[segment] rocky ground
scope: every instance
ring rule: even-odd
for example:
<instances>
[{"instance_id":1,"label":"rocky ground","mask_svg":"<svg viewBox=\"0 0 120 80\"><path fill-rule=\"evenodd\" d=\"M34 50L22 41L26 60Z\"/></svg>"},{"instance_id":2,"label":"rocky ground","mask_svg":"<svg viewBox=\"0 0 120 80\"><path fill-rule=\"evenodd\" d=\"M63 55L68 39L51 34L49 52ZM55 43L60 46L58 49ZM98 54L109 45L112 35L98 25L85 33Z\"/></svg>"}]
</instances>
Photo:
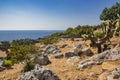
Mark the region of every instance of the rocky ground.
<instances>
[{"instance_id":1,"label":"rocky ground","mask_svg":"<svg viewBox=\"0 0 120 80\"><path fill-rule=\"evenodd\" d=\"M102 56L98 54L97 53L97 49L95 48L90 48L90 40L84 41L80 38L78 38L73 41L69 39L67 40L62 40L55 44L49 45L48 46L42 45L38 43L35 45L41 48L39 49L44 51L42 52L45 53L52 53L48 55L48 58L51 63L47 64L47 62L44 62L44 63L48 65L43 65L43 66L45 69L47 68L57 75L61 80L99 80L120 80L120 68L119 70L120 64L120 46L118 45L117 49L111 50L107 52L102 53ZM14 80L18 78L18 76L20 76L23 64L22 66L21 62L20 64L16 64L11 68L13 69L7 69L1 72L0 73L0 80ZM120 43L120 38L113 38L111 39L112 45L109 47L113 48L118 44ZM42 62L42 63L38 63L42 65L43 64L42 58L41 60L40 58L42 57L39 58ZM79 51L82 54L78 54ZM34 72L36 71L31 71L31 73ZM54 79L49 79L52 80L56 80ZM45 60L47 59L46 57ZM55 79L58 80L60 79ZM43 57L45 56L41 56ZM34 77L36 77L35 75ZM109 54L110 53L112 54ZM23 76L22 77L23 79Z\"/></svg>"}]
</instances>

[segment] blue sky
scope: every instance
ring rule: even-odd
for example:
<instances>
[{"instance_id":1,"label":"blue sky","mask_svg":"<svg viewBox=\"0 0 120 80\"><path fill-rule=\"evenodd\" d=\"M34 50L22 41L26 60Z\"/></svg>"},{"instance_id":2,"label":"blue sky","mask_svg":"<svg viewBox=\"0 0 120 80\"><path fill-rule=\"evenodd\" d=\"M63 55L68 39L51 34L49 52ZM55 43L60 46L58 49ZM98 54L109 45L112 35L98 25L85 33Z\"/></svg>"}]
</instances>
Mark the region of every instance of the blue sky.
<instances>
[{"instance_id":1,"label":"blue sky","mask_svg":"<svg viewBox=\"0 0 120 80\"><path fill-rule=\"evenodd\" d=\"M74 27L78 25L93 25L100 24L101 22L99 18L99 16L102 11L105 7L109 7L116 3L116 2L120 2L120 0L0 0L0 30L64 30L68 28L69 27Z\"/></svg>"}]
</instances>

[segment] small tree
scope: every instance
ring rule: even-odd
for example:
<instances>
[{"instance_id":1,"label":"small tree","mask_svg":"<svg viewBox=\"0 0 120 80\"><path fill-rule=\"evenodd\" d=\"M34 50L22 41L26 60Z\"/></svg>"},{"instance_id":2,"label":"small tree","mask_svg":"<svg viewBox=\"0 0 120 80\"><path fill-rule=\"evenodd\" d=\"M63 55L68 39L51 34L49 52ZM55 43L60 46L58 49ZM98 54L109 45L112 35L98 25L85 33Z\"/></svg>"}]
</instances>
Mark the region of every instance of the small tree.
<instances>
[{"instance_id":1,"label":"small tree","mask_svg":"<svg viewBox=\"0 0 120 80\"><path fill-rule=\"evenodd\" d=\"M105 8L102 12L100 16L100 19L105 21L106 20L116 20L118 18L117 15L118 13L120 16L120 3L117 2L117 3L113 5L113 6L109 8Z\"/></svg>"},{"instance_id":2,"label":"small tree","mask_svg":"<svg viewBox=\"0 0 120 80\"><path fill-rule=\"evenodd\" d=\"M113 35L116 30L116 26L115 26L117 22L116 20L114 21L109 21L111 20L107 21L108 24L106 28L106 32L103 37L99 38L99 39L95 37L94 33L92 31L91 34L90 33L89 37L91 41L91 47L97 47L98 49L98 53L101 53L102 51L102 44L104 47L104 44L106 49L107 46L105 45L109 43L107 42L111 43L110 40L111 37L113 37Z\"/></svg>"}]
</instances>

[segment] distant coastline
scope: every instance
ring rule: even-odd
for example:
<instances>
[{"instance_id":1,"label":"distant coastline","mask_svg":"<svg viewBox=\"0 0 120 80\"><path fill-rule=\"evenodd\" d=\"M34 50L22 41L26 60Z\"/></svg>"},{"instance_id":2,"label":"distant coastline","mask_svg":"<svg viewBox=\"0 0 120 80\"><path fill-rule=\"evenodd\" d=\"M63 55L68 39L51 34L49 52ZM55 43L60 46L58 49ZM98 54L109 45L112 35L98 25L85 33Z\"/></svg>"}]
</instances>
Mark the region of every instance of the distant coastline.
<instances>
[{"instance_id":1,"label":"distant coastline","mask_svg":"<svg viewBox=\"0 0 120 80\"><path fill-rule=\"evenodd\" d=\"M46 36L48 36L56 32L62 32L65 30L0 30L0 41L10 41L18 39L23 39L27 38L34 39L42 38Z\"/></svg>"}]
</instances>

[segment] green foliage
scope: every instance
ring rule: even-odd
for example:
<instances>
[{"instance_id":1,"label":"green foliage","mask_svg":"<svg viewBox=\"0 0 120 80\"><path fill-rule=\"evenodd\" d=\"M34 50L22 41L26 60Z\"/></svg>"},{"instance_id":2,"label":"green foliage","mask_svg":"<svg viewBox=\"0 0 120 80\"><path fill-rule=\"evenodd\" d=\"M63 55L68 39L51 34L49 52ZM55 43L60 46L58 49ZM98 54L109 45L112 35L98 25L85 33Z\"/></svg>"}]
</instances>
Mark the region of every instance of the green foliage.
<instances>
[{"instance_id":1,"label":"green foliage","mask_svg":"<svg viewBox=\"0 0 120 80\"><path fill-rule=\"evenodd\" d=\"M24 66L23 69L24 72L31 71L33 68L34 70L34 65L33 61L27 61Z\"/></svg>"},{"instance_id":2,"label":"green foliage","mask_svg":"<svg viewBox=\"0 0 120 80\"><path fill-rule=\"evenodd\" d=\"M54 33L47 37L40 39L40 43L48 45L46 44L52 44L58 42L60 38L64 35L63 32L57 32L55 33Z\"/></svg>"},{"instance_id":3,"label":"green foliage","mask_svg":"<svg viewBox=\"0 0 120 80\"><path fill-rule=\"evenodd\" d=\"M119 14L120 16L120 3L116 3L116 4L109 8L105 8L102 12L100 16L100 19L105 21L106 20L116 20L117 18L117 14Z\"/></svg>"},{"instance_id":4,"label":"green foliage","mask_svg":"<svg viewBox=\"0 0 120 80\"><path fill-rule=\"evenodd\" d=\"M100 32L96 32L95 34L94 32L94 37L97 38L102 38L104 35L104 33Z\"/></svg>"},{"instance_id":5,"label":"green foliage","mask_svg":"<svg viewBox=\"0 0 120 80\"><path fill-rule=\"evenodd\" d=\"M87 41L86 40L88 39L88 35L84 34L82 36L83 40Z\"/></svg>"},{"instance_id":6,"label":"green foliage","mask_svg":"<svg viewBox=\"0 0 120 80\"><path fill-rule=\"evenodd\" d=\"M0 49L4 51L8 51L9 47L10 49L10 45L9 41L1 41L0 44Z\"/></svg>"},{"instance_id":7,"label":"green foliage","mask_svg":"<svg viewBox=\"0 0 120 80\"><path fill-rule=\"evenodd\" d=\"M23 45L19 46L15 46L11 47L9 52L6 54L8 55L7 58L13 60L13 62L20 61L22 61L28 58L27 56L30 54L32 54L36 53L36 47L33 45Z\"/></svg>"},{"instance_id":8,"label":"green foliage","mask_svg":"<svg viewBox=\"0 0 120 80\"><path fill-rule=\"evenodd\" d=\"M12 60L4 60L4 66L7 67L11 67L13 64Z\"/></svg>"},{"instance_id":9,"label":"green foliage","mask_svg":"<svg viewBox=\"0 0 120 80\"><path fill-rule=\"evenodd\" d=\"M78 25L77 27L73 28L68 28L64 33L65 37L70 38L75 38L82 37L83 34L87 34L86 35L90 34L90 33L94 27L92 26L85 25L83 26Z\"/></svg>"},{"instance_id":10,"label":"green foliage","mask_svg":"<svg viewBox=\"0 0 120 80\"><path fill-rule=\"evenodd\" d=\"M13 46L26 45L34 44L35 41L31 39L27 39L26 37L26 39L14 40L12 41L11 45Z\"/></svg>"},{"instance_id":11,"label":"green foliage","mask_svg":"<svg viewBox=\"0 0 120 80\"><path fill-rule=\"evenodd\" d=\"M41 44L47 44L45 45L49 44L52 44L58 42L58 39L60 38L54 38L48 37L50 38L42 38L40 41Z\"/></svg>"}]
</instances>

